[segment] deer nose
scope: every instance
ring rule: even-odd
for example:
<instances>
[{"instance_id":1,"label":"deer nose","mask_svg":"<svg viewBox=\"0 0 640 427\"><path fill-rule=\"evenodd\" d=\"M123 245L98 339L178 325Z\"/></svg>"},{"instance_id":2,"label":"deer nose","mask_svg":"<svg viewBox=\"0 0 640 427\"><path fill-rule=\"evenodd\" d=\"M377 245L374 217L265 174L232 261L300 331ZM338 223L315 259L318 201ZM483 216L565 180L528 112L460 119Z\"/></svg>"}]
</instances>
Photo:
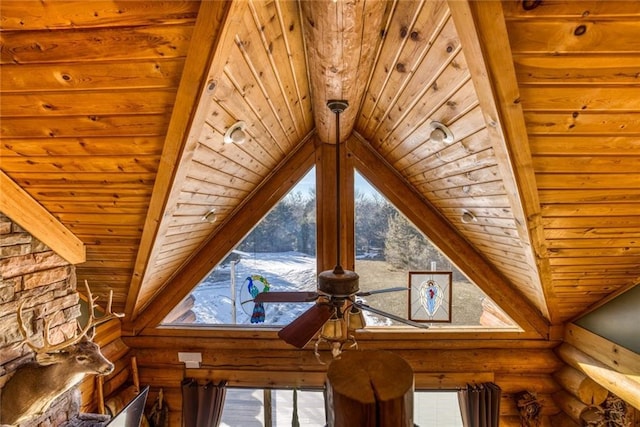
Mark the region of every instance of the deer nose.
<instances>
[{"instance_id":1,"label":"deer nose","mask_svg":"<svg viewBox=\"0 0 640 427\"><path fill-rule=\"evenodd\" d=\"M103 375L107 375L113 372L115 367L114 364L113 364L109 362L109 363L102 365L99 370L99 374Z\"/></svg>"}]
</instances>

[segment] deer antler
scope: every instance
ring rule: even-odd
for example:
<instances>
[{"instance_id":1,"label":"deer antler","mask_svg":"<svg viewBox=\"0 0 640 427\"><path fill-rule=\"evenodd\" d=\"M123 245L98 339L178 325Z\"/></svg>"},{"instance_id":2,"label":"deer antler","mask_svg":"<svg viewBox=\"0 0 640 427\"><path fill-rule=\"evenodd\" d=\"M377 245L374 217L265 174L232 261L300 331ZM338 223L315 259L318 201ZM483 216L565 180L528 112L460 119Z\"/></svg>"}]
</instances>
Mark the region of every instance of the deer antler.
<instances>
[{"instance_id":1,"label":"deer antler","mask_svg":"<svg viewBox=\"0 0 640 427\"><path fill-rule=\"evenodd\" d=\"M95 312L97 297L94 298L91 292L87 281L85 279L85 284L87 292L90 312L88 322L84 328L80 328L79 324L80 333L57 344L51 344L49 336L49 329L53 316L45 318L43 332L43 346L38 346L29 336L24 324L22 312L25 301L20 304L17 314L18 327L24 338L26 344L37 353L51 353L60 351L79 342L93 328L105 322L114 318L120 318L124 316L124 313L112 313L112 306L113 290L110 291L108 302L105 315L97 319L95 317ZM88 339L92 340L93 336Z\"/></svg>"}]
</instances>

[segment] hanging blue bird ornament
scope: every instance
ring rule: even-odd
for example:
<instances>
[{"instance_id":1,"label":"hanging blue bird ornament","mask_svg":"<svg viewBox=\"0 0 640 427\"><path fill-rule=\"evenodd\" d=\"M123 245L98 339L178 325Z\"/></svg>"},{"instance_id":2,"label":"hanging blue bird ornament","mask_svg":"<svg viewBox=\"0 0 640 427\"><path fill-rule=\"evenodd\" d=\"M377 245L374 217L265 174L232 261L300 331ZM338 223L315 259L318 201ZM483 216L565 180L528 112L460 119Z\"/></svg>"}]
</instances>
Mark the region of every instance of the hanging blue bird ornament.
<instances>
[{"instance_id":1,"label":"hanging blue bird ornament","mask_svg":"<svg viewBox=\"0 0 640 427\"><path fill-rule=\"evenodd\" d=\"M249 294L255 299L258 294L262 292L267 292L271 289L268 282L263 276L257 275L253 275L246 278ZM265 309L263 303L255 303L254 306L250 321L252 323L263 323L265 320ZM259 281L263 286L262 290L258 289L260 288L254 284L254 280Z\"/></svg>"}]
</instances>

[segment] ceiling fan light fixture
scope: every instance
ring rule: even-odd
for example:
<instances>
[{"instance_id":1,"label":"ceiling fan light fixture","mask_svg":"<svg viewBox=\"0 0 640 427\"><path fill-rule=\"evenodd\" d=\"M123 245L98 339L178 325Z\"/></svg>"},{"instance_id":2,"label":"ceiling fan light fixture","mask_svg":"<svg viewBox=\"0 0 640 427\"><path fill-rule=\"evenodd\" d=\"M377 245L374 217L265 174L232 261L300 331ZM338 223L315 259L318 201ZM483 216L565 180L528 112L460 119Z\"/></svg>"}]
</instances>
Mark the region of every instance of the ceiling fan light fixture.
<instances>
[{"instance_id":1,"label":"ceiling fan light fixture","mask_svg":"<svg viewBox=\"0 0 640 427\"><path fill-rule=\"evenodd\" d=\"M342 331L342 321L336 317L333 317L324 324L321 330L321 337L328 341L337 341L341 340L343 336Z\"/></svg>"},{"instance_id":2,"label":"ceiling fan light fixture","mask_svg":"<svg viewBox=\"0 0 640 427\"><path fill-rule=\"evenodd\" d=\"M246 140L246 131L245 133L246 125L244 121L238 121L228 128L224 136L224 143L231 144L231 143L240 144L244 143Z\"/></svg>"},{"instance_id":3,"label":"ceiling fan light fixture","mask_svg":"<svg viewBox=\"0 0 640 427\"><path fill-rule=\"evenodd\" d=\"M357 307L354 304L348 312L348 330L355 330L362 329L366 327L366 323L363 312Z\"/></svg>"},{"instance_id":4,"label":"ceiling fan light fixture","mask_svg":"<svg viewBox=\"0 0 640 427\"><path fill-rule=\"evenodd\" d=\"M431 142L438 143L451 144L454 140L454 136L451 130L447 126L442 123L437 121L434 121L430 123L431 130L430 137Z\"/></svg>"}]
</instances>

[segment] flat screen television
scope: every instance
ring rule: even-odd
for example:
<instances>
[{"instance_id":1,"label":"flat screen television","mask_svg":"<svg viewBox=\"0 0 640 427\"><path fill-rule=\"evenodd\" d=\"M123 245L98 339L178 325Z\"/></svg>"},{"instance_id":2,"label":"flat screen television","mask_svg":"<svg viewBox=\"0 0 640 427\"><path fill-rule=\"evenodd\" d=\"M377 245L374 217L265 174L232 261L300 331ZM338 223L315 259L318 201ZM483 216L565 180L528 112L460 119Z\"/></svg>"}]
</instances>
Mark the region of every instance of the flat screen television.
<instances>
[{"instance_id":1,"label":"flat screen television","mask_svg":"<svg viewBox=\"0 0 640 427\"><path fill-rule=\"evenodd\" d=\"M143 416L149 388L149 386L145 386L136 397L135 397L110 420L107 425L109 427L139 427Z\"/></svg>"}]
</instances>

